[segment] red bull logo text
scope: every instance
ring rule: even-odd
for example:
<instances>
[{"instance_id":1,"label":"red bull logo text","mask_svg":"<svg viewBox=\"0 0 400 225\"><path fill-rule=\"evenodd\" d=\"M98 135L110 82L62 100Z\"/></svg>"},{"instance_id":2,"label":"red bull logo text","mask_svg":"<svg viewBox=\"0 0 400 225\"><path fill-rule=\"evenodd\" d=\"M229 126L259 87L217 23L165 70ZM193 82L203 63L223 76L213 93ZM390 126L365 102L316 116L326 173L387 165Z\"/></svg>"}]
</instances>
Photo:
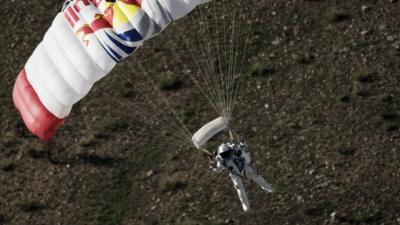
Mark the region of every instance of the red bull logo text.
<instances>
[{"instance_id":1,"label":"red bull logo text","mask_svg":"<svg viewBox=\"0 0 400 225\"><path fill-rule=\"evenodd\" d=\"M121 25L120 21L116 24L115 20L116 14L114 7L117 7L116 1L94 0L76 0L64 10L64 16L67 21L83 44L87 48L90 44L90 40L89 36L95 34L98 40L104 49L110 56L113 59L117 62L131 53L136 49L137 44L134 43L143 40L143 36L134 29L124 31L116 32L114 28L119 25ZM86 13L88 11L84 11L85 7L95 7L99 9L100 5L104 3L102 13L97 13L93 15L91 20L87 20L87 14L85 17L86 20L82 19L82 13ZM139 7L141 3L141 0L120 0L122 3ZM118 13L120 14L123 12L119 9ZM120 19L122 15L118 15ZM125 23L129 23L127 19ZM85 21L85 23L81 22Z\"/></svg>"}]
</instances>

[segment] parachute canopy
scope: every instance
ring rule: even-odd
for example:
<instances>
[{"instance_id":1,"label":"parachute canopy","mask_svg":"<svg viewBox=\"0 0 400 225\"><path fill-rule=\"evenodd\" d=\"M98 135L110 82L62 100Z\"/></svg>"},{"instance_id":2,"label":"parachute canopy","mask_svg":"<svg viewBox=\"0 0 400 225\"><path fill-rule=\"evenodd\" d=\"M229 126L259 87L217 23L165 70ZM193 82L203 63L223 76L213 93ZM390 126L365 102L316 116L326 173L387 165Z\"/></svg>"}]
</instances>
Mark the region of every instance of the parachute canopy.
<instances>
[{"instance_id":1,"label":"parachute canopy","mask_svg":"<svg viewBox=\"0 0 400 225\"><path fill-rule=\"evenodd\" d=\"M43 140L48 140L52 138L57 127L62 124L69 114L73 105L87 94L95 82L99 80L109 73L116 64L136 50L146 40L161 32L169 23L186 15L197 6L211 0L70 0L65 3L63 11L56 16L51 26L45 35L43 40L37 47L16 80L13 92L14 104L19 111L25 124L29 130Z\"/></svg>"}]
</instances>

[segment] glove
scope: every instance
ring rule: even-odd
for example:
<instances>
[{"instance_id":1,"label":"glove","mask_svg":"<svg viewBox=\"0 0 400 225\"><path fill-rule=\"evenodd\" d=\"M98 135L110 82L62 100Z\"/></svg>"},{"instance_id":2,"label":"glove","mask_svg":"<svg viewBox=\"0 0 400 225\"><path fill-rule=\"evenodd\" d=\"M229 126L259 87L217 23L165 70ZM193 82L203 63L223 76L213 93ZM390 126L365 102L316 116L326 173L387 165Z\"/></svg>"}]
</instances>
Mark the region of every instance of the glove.
<instances>
[{"instance_id":1,"label":"glove","mask_svg":"<svg viewBox=\"0 0 400 225\"><path fill-rule=\"evenodd\" d=\"M243 136L240 136L239 138L239 142L241 146L245 147L246 146L246 142Z\"/></svg>"}]
</instances>

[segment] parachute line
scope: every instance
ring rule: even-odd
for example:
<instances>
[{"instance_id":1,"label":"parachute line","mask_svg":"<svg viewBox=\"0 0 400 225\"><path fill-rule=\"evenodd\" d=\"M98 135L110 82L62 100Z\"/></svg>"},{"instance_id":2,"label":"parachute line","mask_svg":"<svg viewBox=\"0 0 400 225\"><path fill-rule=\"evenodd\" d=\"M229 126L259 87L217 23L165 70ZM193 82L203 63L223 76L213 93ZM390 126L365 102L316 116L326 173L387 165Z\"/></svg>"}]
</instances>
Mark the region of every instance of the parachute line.
<instances>
[{"instance_id":1,"label":"parachute line","mask_svg":"<svg viewBox=\"0 0 400 225\"><path fill-rule=\"evenodd\" d=\"M219 115L226 118L231 122L233 116L238 94L240 90L243 77L242 74L244 66L249 34L251 29L251 25L243 11L244 8L240 1L213 1L212 3L201 6L194 10L190 16L191 20L185 29L180 26L181 32L185 37L183 38L186 48L194 60L198 72L189 72L190 77L197 87L203 94L205 98ZM196 33L195 37L188 37L187 30L192 30ZM243 29L243 24L247 24L249 29ZM233 10L229 11L225 8L228 7ZM184 68L190 68L188 65ZM177 58L181 57L177 54Z\"/></svg>"}]
</instances>

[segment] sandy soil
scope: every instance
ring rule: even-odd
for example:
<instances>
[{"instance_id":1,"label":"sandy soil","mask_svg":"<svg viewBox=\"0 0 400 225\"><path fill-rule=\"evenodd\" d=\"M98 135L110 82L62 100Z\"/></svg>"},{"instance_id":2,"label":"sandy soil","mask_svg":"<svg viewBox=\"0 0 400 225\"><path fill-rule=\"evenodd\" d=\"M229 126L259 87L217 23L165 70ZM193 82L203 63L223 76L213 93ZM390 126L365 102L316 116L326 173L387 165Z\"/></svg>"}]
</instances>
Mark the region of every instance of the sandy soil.
<instances>
[{"instance_id":1,"label":"sandy soil","mask_svg":"<svg viewBox=\"0 0 400 225\"><path fill-rule=\"evenodd\" d=\"M247 214L243 212L228 176L212 174L204 156L193 150L166 143L152 144L153 137L149 132L137 137L132 131L140 127L133 105L141 103L128 84L142 85L137 67L139 61L149 74L162 75L167 70L174 74L183 74L183 69L169 53L176 51L186 61L185 49L179 47L182 36L179 26L190 24L187 18L174 24L159 36L151 40L133 56L122 62L112 73L97 84L85 99L76 105L67 122L58 132L52 144L43 143L26 131L13 105L11 97L13 84L18 73L47 30L63 1L42 1L12 0L0 5L1 18L0 121L0 225L19 224L99 224L103 225L136 224L353 224L400 224L400 188L399 184L400 134L400 3L395 0L371 1L295 0L291 1L251 0L243 12L252 14L253 26L247 56L245 81L242 85L235 118L236 129L246 136L257 168L275 186L276 192L268 195L246 180L252 209ZM215 116L189 80L183 78L183 85L178 89L166 92L191 129ZM52 158L61 161L52 163L47 156L48 148L52 153ZM183 37L188 38L196 33L189 30Z\"/></svg>"}]
</instances>

